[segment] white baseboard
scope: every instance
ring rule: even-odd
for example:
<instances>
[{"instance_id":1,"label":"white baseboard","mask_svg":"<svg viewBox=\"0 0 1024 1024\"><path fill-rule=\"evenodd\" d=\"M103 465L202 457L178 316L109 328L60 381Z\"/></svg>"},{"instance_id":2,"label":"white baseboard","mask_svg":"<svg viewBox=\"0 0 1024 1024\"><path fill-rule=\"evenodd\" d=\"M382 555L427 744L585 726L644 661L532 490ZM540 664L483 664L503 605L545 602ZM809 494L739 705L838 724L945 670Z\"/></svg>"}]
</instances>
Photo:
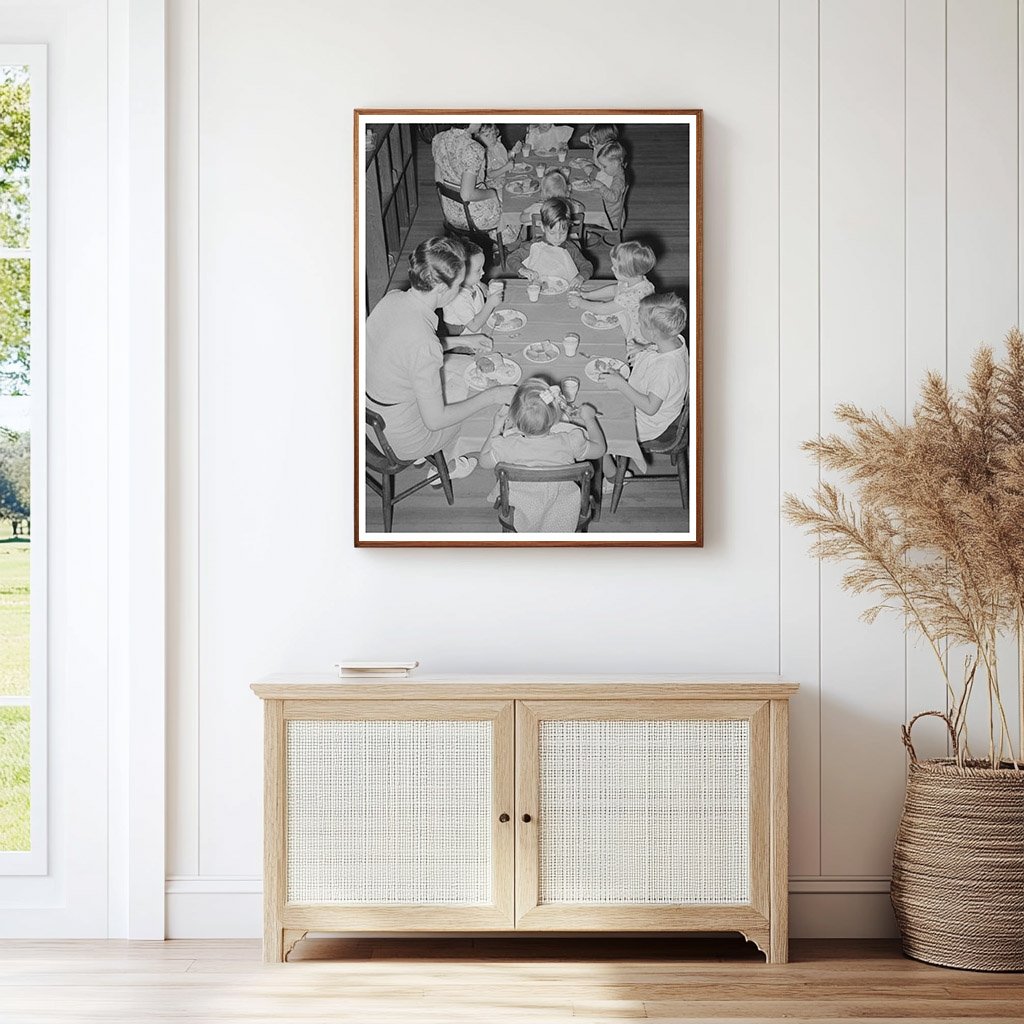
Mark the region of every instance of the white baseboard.
<instances>
[{"instance_id":1,"label":"white baseboard","mask_svg":"<svg viewBox=\"0 0 1024 1024\"><path fill-rule=\"evenodd\" d=\"M888 894L888 880L881 877L801 877L790 880L790 933L792 938L883 938L896 936L897 932ZM259 876L197 876L169 878L166 887L167 938L258 938L262 936L262 885Z\"/></svg>"}]
</instances>

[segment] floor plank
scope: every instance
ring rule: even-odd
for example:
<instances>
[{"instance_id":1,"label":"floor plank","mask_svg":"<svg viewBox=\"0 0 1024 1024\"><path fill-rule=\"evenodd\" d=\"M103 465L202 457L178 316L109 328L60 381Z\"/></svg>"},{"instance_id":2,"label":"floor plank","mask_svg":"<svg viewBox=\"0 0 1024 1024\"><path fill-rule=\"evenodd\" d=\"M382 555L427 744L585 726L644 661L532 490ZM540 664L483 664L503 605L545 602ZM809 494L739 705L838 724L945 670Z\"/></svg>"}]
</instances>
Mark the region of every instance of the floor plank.
<instances>
[{"instance_id":1,"label":"floor plank","mask_svg":"<svg viewBox=\"0 0 1024 1024\"><path fill-rule=\"evenodd\" d=\"M295 1021L304 1024L363 1022L572 1022L729 1020L733 1022L798 1021L988 1022L1021 1024L1024 1001L1024 975L984 974L947 970L903 958L896 942L794 940L790 965L770 965L742 940L689 940L672 937L516 937L489 938L311 938L299 943L287 965L263 965L258 942L195 940L159 943L0 941L0 1020L12 1024L69 1024L73 1022L247 1022Z\"/></svg>"}]
</instances>

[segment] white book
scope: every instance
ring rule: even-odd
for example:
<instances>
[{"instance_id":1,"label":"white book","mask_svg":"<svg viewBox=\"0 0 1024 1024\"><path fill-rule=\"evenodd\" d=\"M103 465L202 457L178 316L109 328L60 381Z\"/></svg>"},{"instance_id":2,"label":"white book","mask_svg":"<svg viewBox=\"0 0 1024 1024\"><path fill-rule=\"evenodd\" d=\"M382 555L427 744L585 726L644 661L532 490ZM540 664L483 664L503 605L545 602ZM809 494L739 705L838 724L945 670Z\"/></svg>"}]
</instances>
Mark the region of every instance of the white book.
<instances>
[{"instance_id":1,"label":"white book","mask_svg":"<svg viewBox=\"0 0 1024 1024\"><path fill-rule=\"evenodd\" d=\"M356 678L379 677L408 678L418 665L418 661L400 662L353 662L341 662L335 665L341 678Z\"/></svg>"}]
</instances>

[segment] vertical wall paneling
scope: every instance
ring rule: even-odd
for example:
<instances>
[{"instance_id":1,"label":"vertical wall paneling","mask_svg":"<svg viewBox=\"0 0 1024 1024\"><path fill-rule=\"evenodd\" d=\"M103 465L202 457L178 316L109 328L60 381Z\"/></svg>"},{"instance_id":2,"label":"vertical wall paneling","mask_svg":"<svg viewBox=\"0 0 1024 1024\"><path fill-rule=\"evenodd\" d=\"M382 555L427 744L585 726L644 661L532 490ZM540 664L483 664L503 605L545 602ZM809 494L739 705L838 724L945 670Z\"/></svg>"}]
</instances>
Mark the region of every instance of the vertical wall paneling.
<instances>
[{"instance_id":1,"label":"vertical wall paneling","mask_svg":"<svg viewBox=\"0 0 1024 1024\"><path fill-rule=\"evenodd\" d=\"M782 0L780 7L779 46L779 136L780 170L779 199L780 491L807 495L818 482L817 468L800 449L801 442L817 434L819 417L818 340L818 0ZM819 613L820 583L818 562L808 557L808 541L800 530L783 522L780 537L780 674L800 681L802 689L791 703L792 734L800 740L792 745L790 795L791 814L790 873L799 877L820 873L820 770Z\"/></svg>"},{"instance_id":2,"label":"vertical wall paneling","mask_svg":"<svg viewBox=\"0 0 1024 1024\"><path fill-rule=\"evenodd\" d=\"M783 492L809 493L819 476L799 442L834 427L833 406L842 400L908 417L924 371L934 366L961 381L973 348L982 340L998 344L1024 302L1020 189L1020 20L1024 0L721 0L644 0L645 17L687 29L647 40L651 77L620 96L622 105L652 106L670 96L705 109L706 548L669 559L632 552L595 552L585 559L549 552L354 552L348 545L350 420L350 392L310 382L345 381L349 372L350 278L349 112L353 106L413 106L433 14L407 0L389 29L390 65L350 40L377 36L382 14L370 6L309 5L306 19L282 19L270 0L169 0L170 245L169 602L169 911L172 935L258 933L260 711L246 684L267 671L327 667L341 656L417 656L430 670L463 672L498 663L514 671L780 672L803 686L792 707L791 856L796 934L884 934L893 927L885 890L906 768L898 732L906 713L943 704L942 685L929 650L904 640L901 620L857 621L864 603L840 590L841 569L808 558L806 537L777 520ZM496 61L531 60L514 37L500 37L492 51L467 50L464 76L432 79L438 107L465 104L467 77L483 83L479 103L503 105L509 98L489 73ZM569 570L592 604L538 620L532 599L538 574ZM499 579L510 627L479 638L465 628L468 604L492 593ZM622 627L623 579L637 580L629 609L644 609L644 643L592 643ZM607 102L590 80L579 80L559 99L585 107ZM274 159L281 123L301 145L301 161ZM529 75L515 102L543 106L551 94ZM1008 714L1016 716L1010 660L1004 668ZM586 24L579 43L601 48L599 28ZM930 726L918 744L930 754L943 748Z\"/></svg>"},{"instance_id":3,"label":"vertical wall paneling","mask_svg":"<svg viewBox=\"0 0 1024 1024\"><path fill-rule=\"evenodd\" d=\"M198 582L199 540L198 434L199 358L198 305L199 264L198 169L198 115L199 111L198 38L199 0L174 0L168 3L168 131L175 144L168 147L168 204L174 215L168 218L168 290L173 299L168 306L168 457L168 586L175 599L168 601L168 694L167 711L168 745L175 751L174 770L168 774L168 829L167 864L169 876L199 876L199 676L198 655L200 606Z\"/></svg>"},{"instance_id":4,"label":"vertical wall paneling","mask_svg":"<svg viewBox=\"0 0 1024 1024\"><path fill-rule=\"evenodd\" d=\"M949 0L947 11L947 39L948 311L948 372L950 381L959 386L963 383L974 351L983 342L1000 349L1005 332L1018 320L1019 284L1018 247L1018 6L1015 0L990 0L982 4L967 0ZM1018 715L1018 702L1013 683L1016 673L1016 651L1011 641L1000 648L1002 692L1011 729ZM976 686L968 721L972 751L984 754L988 748L988 702Z\"/></svg>"},{"instance_id":5,"label":"vertical wall paneling","mask_svg":"<svg viewBox=\"0 0 1024 1024\"><path fill-rule=\"evenodd\" d=\"M945 0L906 0L906 413L909 421L925 374L930 370L946 372L946 239L945 214L946 190L945 158L946 106L945 60L946 35ZM927 709L943 709L946 705L946 691L941 669L928 642L910 633L906 642L906 713L908 717ZM915 744L921 756L945 756L947 742L940 726L927 719L915 734Z\"/></svg>"},{"instance_id":6,"label":"vertical wall paneling","mask_svg":"<svg viewBox=\"0 0 1024 1024\"><path fill-rule=\"evenodd\" d=\"M856 4L828 0L821 4L820 144L821 176L821 408L823 433L834 428L833 409L841 400L902 414L904 402L904 6L887 0L869 0ZM852 597L841 589L842 568L827 563L822 569L821 609L822 775L822 873L830 875L884 874L890 869L892 836L901 800L905 763L897 732L906 706L903 623L884 618L867 627L857 616L869 599Z\"/></svg>"}]
</instances>

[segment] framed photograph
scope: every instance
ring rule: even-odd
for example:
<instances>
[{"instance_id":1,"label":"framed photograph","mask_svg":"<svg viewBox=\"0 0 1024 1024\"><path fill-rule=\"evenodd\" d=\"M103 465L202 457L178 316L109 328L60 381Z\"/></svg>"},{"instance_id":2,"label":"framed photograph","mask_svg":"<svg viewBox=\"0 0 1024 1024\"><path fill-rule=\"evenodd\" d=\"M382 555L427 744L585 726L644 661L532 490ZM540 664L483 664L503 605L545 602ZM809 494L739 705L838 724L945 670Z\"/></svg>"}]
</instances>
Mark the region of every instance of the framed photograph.
<instances>
[{"instance_id":1,"label":"framed photograph","mask_svg":"<svg viewBox=\"0 0 1024 1024\"><path fill-rule=\"evenodd\" d=\"M697 110L372 110L354 111L354 277L355 544L359 547L490 546L702 546L701 112Z\"/></svg>"}]
</instances>

